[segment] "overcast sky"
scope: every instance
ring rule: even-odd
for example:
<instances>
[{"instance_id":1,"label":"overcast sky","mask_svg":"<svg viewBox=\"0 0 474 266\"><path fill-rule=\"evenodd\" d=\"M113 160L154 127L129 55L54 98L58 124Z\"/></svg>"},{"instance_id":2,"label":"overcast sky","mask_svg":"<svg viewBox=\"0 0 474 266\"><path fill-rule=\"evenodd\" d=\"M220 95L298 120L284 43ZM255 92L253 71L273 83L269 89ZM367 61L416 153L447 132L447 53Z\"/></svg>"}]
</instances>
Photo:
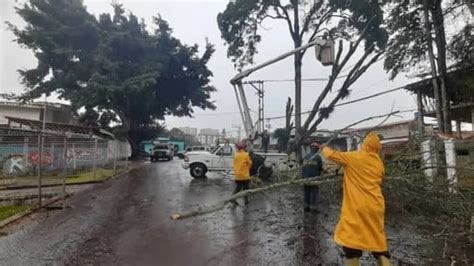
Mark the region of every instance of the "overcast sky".
<instances>
[{"instance_id":1,"label":"overcast sky","mask_svg":"<svg viewBox=\"0 0 474 266\"><path fill-rule=\"evenodd\" d=\"M228 0L201 1L197 0L167 0L121 0L125 8L146 21L149 25L152 17L159 14L170 23L176 37L186 44L198 43L203 48L207 37L216 47L216 52L208 65L214 74L212 81L217 90L212 96L217 106L216 111L204 111L196 109L195 118L185 118L167 117L166 124L170 127L190 126L200 128L212 128L221 129L225 127L229 133L233 124L240 124L241 121L233 91L229 81L236 73L231 62L226 56L226 47L220 35L216 20L217 14L225 9ZM414 96L401 90L391 94L339 108L322 124L321 128L336 129L369 116L390 112L392 108L397 111L417 108ZM9 92L20 93L23 89L16 69L28 68L35 65L35 59L30 51L21 48L12 41L14 37L3 23L0 38L0 89L2 93ZM292 45L286 25L269 20L262 30L263 40L258 47L259 52L255 59L258 64L291 49ZM413 81L402 76L391 82L382 67L382 61L375 65L352 87L352 91L348 100L354 99L407 84ZM284 115L286 99L294 96L294 85L290 82L265 83L265 115L268 117ZM247 80L291 79L293 75L292 57L252 74ZM303 67L303 78L327 78L329 70L315 60L314 52L312 50L305 55ZM326 83L322 82L303 82L303 111L308 110ZM0 20L12 22L21 26L21 20L14 12L15 0L0 0ZM89 12L97 15L104 12L112 12L109 0L83 0ZM257 111L257 101L251 88L246 88L250 107ZM272 130L283 125L284 119L270 121ZM394 117L391 121L414 118L414 113L407 113L404 118ZM376 120L365 125L376 124ZM257 113L253 113L254 119Z\"/></svg>"}]
</instances>

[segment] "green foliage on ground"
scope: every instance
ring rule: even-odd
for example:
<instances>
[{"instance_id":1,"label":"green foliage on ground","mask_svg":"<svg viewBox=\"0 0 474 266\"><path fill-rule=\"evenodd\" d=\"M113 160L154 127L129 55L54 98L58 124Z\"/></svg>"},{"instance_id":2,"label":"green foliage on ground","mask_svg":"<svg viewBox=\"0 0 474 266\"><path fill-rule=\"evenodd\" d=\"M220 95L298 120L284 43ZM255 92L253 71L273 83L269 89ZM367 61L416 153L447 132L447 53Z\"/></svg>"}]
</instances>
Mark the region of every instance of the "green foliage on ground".
<instances>
[{"instance_id":1,"label":"green foliage on ground","mask_svg":"<svg viewBox=\"0 0 474 266\"><path fill-rule=\"evenodd\" d=\"M1 221L19 213L21 213L29 209L31 207L27 205L11 205L9 206L0 206L0 221Z\"/></svg>"},{"instance_id":2,"label":"green foliage on ground","mask_svg":"<svg viewBox=\"0 0 474 266\"><path fill-rule=\"evenodd\" d=\"M113 169L97 169L96 174L96 178L94 178L94 176L93 171L90 171L78 173L74 175L70 176L66 179L66 183L69 184L78 184L87 182L100 181L105 180L110 177L113 176L114 172Z\"/></svg>"}]
</instances>

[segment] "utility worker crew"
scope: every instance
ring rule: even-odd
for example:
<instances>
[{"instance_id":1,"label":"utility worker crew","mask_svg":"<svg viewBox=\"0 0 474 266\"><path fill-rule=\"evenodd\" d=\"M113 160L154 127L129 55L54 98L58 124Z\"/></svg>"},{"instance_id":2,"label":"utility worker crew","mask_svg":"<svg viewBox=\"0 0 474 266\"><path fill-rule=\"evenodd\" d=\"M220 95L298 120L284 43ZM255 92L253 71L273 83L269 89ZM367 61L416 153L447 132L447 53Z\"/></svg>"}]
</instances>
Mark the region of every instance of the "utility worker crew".
<instances>
[{"instance_id":1,"label":"utility worker crew","mask_svg":"<svg viewBox=\"0 0 474 266\"><path fill-rule=\"evenodd\" d=\"M318 177L321 175L323 163L318 151L321 144L319 142L315 142L310 144L311 151L303 159L303 163L302 174L303 178L311 178ZM319 199L319 187L316 185L304 185L304 211L307 212L316 210L316 204Z\"/></svg>"},{"instance_id":2,"label":"utility worker crew","mask_svg":"<svg viewBox=\"0 0 474 266\"><path fill-rule=\"evenodd\" d=\"M336 227L334 239L336 243L342 246L345 254L345 260L344 265L359 265L359 259L362 255L362 251L369 251L376 257L378 264L383 266L390 265L389 255L388 250L384 227L385 203L381 188L381 184L385 173L384 165L380 157L381 145L379 138L373 131L367 135L360 151L342 152L335 151L322 145L322 155L326 158L344 167L343 188L343 199L341 212L339 221Z\"/></svg>"},{"instance_id":3,"label":"utility worker crew","mask_svg":"<svg viewBox=\"0 0 474 266\"><path fill-rule=\"evenodd\" d=\"M241 142L236 145L236 147L238 150L235 156L233 164L235 180L236 186L234 191L234 195L235 194L241 191L248 190L250 182L250 170L252 166L252 161L249 155L246 151L247 145L243 142ZM245 200L245 204L248 204L248 198L246 195Z\"/></svg>"}]
</instances>

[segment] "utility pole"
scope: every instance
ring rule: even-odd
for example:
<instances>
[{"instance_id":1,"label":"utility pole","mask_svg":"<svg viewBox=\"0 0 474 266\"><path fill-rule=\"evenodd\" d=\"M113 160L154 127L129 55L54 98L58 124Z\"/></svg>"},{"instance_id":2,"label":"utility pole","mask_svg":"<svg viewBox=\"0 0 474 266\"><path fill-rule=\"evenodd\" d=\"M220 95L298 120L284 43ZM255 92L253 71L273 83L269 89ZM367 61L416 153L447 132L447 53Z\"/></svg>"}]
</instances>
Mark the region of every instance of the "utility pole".
<instances>
[{"instance_id":1,"label":"utility pole","mask_svg":"<svg viewBox=\"0 0 474 266\"><path fill-rule=\"evenodd\" d=\"M266 129L269 131L270 131L272 126L271 125L271 119L267 119Z\"/></svg>"},{"instance_id":2,"label":"utility pole","mask_svg":"<svg viewBox=\"0 0 474 266\"><path fill-rule=\"evenodd\" d=\"M237 129L238 131L237 140L240 141L241 141L241 131L242 127L241 124L235 125L237 124L233 124L232 127L233 129Z\"/></svg>"},{"instance_id":3,"label":"utility pole","mask_svg":"<svg viewBox=\"0 0 474 266\"><path fill-rule=\"evenodd\" d=\"M429 2L428 0L424 0L423 6L424 18L424 23L425 29L428 48L428 56L431 68L432 82L435 99L436 109L435 108L437 120L439 128L442 133L446 132L444 120L443 110L443 100L439 86L437 78L437 73L438 73L436 65L432 41L433 43L432 35L431 31L432 31L431 23L428 10Z\"/></svg>"},{"instance_id":4,"label":"utility pole","mask_svg":"<svg viewBox=\"0 0 474 266\"><path fill-rule=\"evenodd\" d=\"M38 137L39 141L38 142L38 157L39 155L38 162L38 207L41 207L42 203L42 174L43 158L44 134L46 126L47 105L47 96L45 93L45 100L43 104L43 114L42 129L39 136Z\"/></svg>"},{"instance_id":5,"label":"utility pole","mask_svg":"<svg viewBox=\"0 0 474 266\"><path fill-rule=\"evenodd\" d=\"M249 81L241 83L243 84L248 84L252 86L256 91L256 93L258 97L258 112L257 131L258 133L262 133L265 128L264 117L265 119L264 110L264 93L265 95L264 86L264 81L258 80L254 81Z\"/></svg>"}]
</instances>

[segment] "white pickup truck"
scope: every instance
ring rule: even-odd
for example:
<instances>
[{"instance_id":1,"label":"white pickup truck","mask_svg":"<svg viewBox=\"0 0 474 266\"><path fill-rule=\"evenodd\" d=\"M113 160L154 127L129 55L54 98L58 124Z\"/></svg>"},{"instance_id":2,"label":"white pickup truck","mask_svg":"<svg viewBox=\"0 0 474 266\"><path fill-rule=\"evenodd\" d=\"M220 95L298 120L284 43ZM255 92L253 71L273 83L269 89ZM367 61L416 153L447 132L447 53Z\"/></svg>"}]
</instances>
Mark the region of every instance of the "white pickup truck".
<instances>
[{"instance_id":1,"label":"white pickup truck","mask_svg":"<svg viewBox=\"0 0 474 266\"><path fill-rule=\"evenodd\" d=\"M184 159L183 168L190 171L190 175L195 178L203 178L208 171L224 171L229 172L233 171L233 161L236 150L233 145L223 144L213 148L211 152L199 151L190 152L186 154ZM282 165L287 165L289 161L288 155L284 153L265 153L255 152L255 154L259 155L262 160L264 159L264 167L256 166L255 172L267 176L271 175L273 169L281 169ZM265 168L265 173L262 172Z\"/></svg>"}]
</instances>

